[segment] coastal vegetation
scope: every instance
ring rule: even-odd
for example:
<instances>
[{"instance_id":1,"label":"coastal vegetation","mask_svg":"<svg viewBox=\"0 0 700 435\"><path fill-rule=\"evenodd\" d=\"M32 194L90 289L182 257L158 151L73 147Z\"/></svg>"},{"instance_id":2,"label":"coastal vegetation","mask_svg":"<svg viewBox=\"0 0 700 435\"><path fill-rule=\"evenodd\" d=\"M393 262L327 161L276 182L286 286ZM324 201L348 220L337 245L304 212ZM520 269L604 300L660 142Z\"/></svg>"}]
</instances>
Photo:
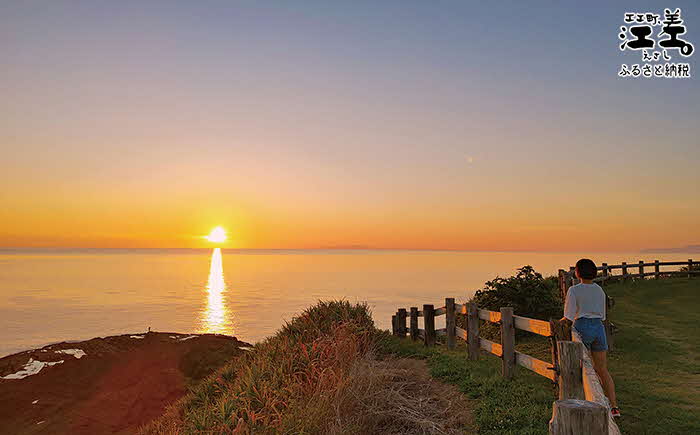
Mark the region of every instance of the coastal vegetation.
<instances>
[{"instance_id":1,"label":"coastal vegetation","mask_svg":"<svg viewBox=\"0 0 700 435\"><path fill-rule=\"evenodd\" d=\"M513 380L505 380L500 374L500 362L495 357L468 361L464 344L451 351L444 346L425 348L422 343L396 337L376 329L367 305L338 301L318 303L284 326L276 335L255 346L252 351L236 359L197 386L161 418L142 430L146 433L232 432L237 433L422 433L545 434L556 392L551 381L521 368ZM700 337L698 333L700 279L673 278L656 280L634 280L607 285L604 290L617 301L610 315L617 328L614 351L609 356L609 366L616 383L624 417L618 422L623 433L700 433L698 384ZM545 278L526 265L514 277L492 279L472 299L485 308L511 305L524 315L544 319L561 316L561 305L553 278ZM549 339L524 332L515 348L544 360L551 359ZM442 385L452 386L453 390L445 390L420 377L423 370Z\"/></svg>"},{"instance_id":2,"label":"coastal vegetation","mask_svg":"<svg viewBox=\"0 0 700 435\"><path fill-rule=\"evenodd\" d=\"M512 307L514 312L520 315L538 319L547 319L551 317L560 317L562 312L562 302L559 294L557 277L544 277L531 266L527 265L518 269L515 275L506 278L498 277L486 282L483 289L477 290L471 301L481 308L496 311L505 306Z\"/></svg>"},{"instance_id":3,"label":"coastal vegetation","mask_svg":"<svg viewBox=\"0 0 700 435\"><path fill-rule=\"evenodd\" d=\"M428 375L420 376L420 367L408 360L398 361L387 354L378 355L379 343L387 334L376 329L366 304L351 304L346 301L318 302L288 323L275 335L256 345L252 351L234 360L196 387L162 417L143 429L142 433L322 433L462 433L470 423L467 405L459 401L459 391L432 381Z\"/></svg>"}]
</instances>

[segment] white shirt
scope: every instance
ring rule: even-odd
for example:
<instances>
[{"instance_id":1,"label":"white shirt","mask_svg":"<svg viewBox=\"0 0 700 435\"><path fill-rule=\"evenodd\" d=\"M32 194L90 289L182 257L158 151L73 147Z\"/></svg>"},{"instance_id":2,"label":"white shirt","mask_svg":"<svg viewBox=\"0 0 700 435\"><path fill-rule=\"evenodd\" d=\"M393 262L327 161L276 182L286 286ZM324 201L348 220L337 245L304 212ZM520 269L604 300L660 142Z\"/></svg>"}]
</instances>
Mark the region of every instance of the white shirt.
<instances>
[{"instance_id":1,"label":"white shirt","mask_svg":"<svg viewBox=\"0 0 700 435\"><path fill-rule=\"evenodd\" d=\"M588 284L580 283L569 288L566 297L564 312L564 316L568 319L572 321L582 317L589 318L598 318L605 320L606 295L601 287L597 284Z\"/></svg>"}]
</instances>

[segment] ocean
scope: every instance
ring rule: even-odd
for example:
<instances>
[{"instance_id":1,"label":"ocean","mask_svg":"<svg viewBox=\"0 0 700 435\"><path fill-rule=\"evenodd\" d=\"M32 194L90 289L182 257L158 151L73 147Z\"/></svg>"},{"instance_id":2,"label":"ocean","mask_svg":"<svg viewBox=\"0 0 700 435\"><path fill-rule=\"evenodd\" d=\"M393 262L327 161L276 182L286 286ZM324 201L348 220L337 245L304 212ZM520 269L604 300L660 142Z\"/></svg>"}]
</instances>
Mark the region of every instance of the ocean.
<instances>
[{"instance_id":1,"label":"ocean","mask_svg":"<svg viewBox=\"0 0 700 435\"><path fill-rule=\"evenodd\" d=\"M598 262L617 263L655 260L685 260L693 255L684 253L642 254L638 252L594 253L479 252L449 251L347 250L89 249L0 249L0 356L55 342L153 330L167 332L228 334L253 343L272 334L296 314L321 299L342 299L369 304L378 327L387 329L397 308L432 304L442 307L445 297L455 297L458 302L467 301L486 281L495 277L512 275L519 266L530 265L544 275L554 275L559 268L567 268L584 255Z\"/></svg>"}]
</instances>

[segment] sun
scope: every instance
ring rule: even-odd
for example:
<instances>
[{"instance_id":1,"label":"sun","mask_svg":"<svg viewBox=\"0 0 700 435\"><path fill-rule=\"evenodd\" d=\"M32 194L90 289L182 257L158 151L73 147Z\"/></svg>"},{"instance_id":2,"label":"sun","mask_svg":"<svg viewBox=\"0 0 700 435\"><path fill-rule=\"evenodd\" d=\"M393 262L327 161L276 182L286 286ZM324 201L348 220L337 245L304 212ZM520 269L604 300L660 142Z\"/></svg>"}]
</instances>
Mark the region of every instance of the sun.
<instances>
[{"instance_id":1,"label":"sun","mask_svg":"<svg viewBox=\"0 0 700 435\"><path fill-rule=\"evenodd\" d=\"M218 226L213 229L212 230L209 235L204 237L210 242L217 243L222 243L226 241L227 237L226 232L222 227Z\"/></svg>"}]
</instances>

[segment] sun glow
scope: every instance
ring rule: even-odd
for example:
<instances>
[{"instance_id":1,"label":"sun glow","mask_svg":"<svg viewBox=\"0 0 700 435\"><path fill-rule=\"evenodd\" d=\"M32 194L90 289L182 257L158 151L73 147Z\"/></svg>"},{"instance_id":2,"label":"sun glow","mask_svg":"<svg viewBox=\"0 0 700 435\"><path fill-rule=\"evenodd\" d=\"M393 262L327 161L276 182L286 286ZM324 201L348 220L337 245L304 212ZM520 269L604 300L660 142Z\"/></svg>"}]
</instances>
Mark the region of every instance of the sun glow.
<instances>
[{"instance_id":1,"label":"sun glow","mask_svg":"<svg viewBox=\"0 0 700 435\"><path fill-rule=\"evenodd\" d=\"M213 229L212 230L209 235L204 237L210 242L217 243L222 243L226 241L227 237L226 232L222 227L218 226Z\"/></svg>"}]
</instances>

